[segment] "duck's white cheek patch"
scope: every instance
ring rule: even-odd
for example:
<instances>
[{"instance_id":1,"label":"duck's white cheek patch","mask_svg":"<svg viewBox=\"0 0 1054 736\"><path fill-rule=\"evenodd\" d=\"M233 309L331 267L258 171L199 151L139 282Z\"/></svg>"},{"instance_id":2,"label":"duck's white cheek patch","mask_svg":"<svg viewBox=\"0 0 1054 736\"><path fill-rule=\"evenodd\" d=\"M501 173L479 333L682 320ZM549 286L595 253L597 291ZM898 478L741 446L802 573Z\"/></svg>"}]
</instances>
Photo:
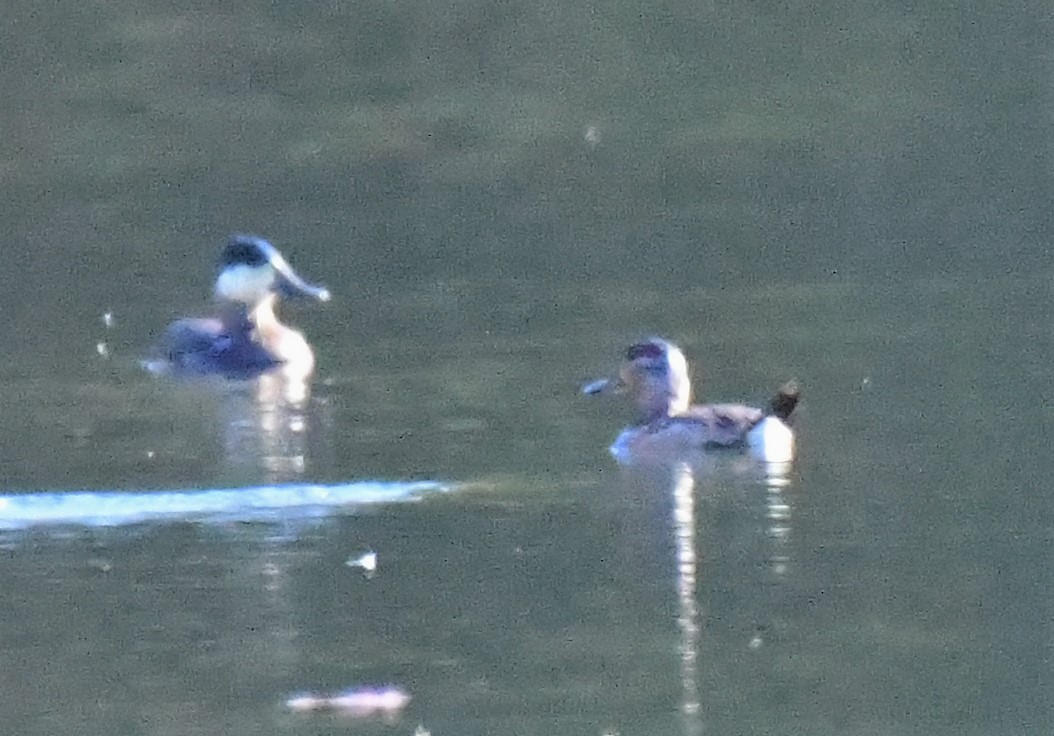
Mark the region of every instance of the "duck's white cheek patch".
<instances>
[{"instance_id":1,"label":"duck's white cheek patch","mask_svg":"<svg viewBox=\"0 0 1054 736\"><path fill-rule=\"evenodd\" d=\"M252 305L257 303L273 290L275 279L274 271L269 264L254 266L240 265L228 267L222 271L216 282L215 293L218 298L229 301L234 301Z\"/></svg>"}]
</instances>

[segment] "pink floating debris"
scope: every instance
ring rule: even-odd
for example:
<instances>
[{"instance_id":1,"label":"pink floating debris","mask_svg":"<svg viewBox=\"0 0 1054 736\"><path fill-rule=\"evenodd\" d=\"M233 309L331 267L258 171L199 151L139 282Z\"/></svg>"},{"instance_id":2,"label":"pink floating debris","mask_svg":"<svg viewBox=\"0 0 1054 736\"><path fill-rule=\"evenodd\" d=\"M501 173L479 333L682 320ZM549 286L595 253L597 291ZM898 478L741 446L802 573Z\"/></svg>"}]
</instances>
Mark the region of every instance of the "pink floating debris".
<instances>
[{"instance_id":1,"label":"pink floating debris","mask_svg":"<svg viewBox=\"0 0 1054 736\"><path fill-rule=\"evenodd\" d=\"M401 711L411 701L411 696L403 690L397 687L371 688L367 687L349 689L334 695L299 694L286 700L286 707L295 712L308 712L329 711L355 717L364 717L376 715L391 716Z\"/></svg>"}]
</instances>

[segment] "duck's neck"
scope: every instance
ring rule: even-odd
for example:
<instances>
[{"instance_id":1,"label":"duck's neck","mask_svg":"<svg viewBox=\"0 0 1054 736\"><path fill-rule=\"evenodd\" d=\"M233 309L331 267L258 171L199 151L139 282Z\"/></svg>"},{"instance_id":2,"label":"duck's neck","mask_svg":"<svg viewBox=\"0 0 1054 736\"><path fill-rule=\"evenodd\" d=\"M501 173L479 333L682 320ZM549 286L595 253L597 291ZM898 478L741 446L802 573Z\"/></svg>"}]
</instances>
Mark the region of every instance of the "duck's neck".
<instances>
[{"instance_id":1,"label":"duck's neck","mask_svg":"<svg viewBox=\"0 0 1054 736\"><path fill-rule=\"evenodd\" d=\"M265 332L269 332L280 326L275 312L275 306L277 302L277 296L274 294L269 294L249 311L249 318L258 330Z\"/></svg>"},{"instance_id":2,"label":"duck's neck","mask_svg":"<svg viewBox=\"0 0 1054 736\"><path fill-rule=\"evenodd\" d=\"M657 386L650 390L641 392L638 399L638 407L643 423L651 423L687 413L691 402L691 393L690 384L685 380L683 384L665 385Z\"/></svg>"},{"instance_id":3,"label":"duck's neck","mask_svg":"<svg viewBox=\"0 0 1054 736\"><path fill-rule=\"evenodd\" d=\"M683 415L688 412L692 399L692 393L690 383L686 377L682 384L677 385L672 388L667 409L667 413L671 416Z\"/></svg>"},{"instance_id":4,"label":"duck's neck","mask_svg":"<svg viewBox=\"0 0 1054 736\"><path fill-rule=\"evenodd\" d=\"M278 325L278 321L274 311L275 298L272 294L254 306L250 306L240 302L223 302L219 309L219 316L227 333L233 336L237 335L252 336L262 332L268 332Z\"/></svg>"},{"instance_id":5,"label":"duck's neck","mask_svg":"<svg viewBox=\"0 0 1054 736\"><path fill-rule=\"evenodd\" d=\"M254 328L252 318L246 305L236 302L222 302L218 309L218 318L222 322L225 332L232 336L251 333Z\"/></svg>"}]
</instances>

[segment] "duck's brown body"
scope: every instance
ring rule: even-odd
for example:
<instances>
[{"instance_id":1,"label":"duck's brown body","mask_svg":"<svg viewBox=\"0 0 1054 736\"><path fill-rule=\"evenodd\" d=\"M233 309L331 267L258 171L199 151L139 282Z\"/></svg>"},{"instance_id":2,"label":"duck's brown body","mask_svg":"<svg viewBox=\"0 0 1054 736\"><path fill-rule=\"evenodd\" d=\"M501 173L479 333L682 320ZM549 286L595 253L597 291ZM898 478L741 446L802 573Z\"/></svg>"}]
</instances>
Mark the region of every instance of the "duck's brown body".
<instances>
[{"instance_id":1,"label":"duck's brown body","mask_svg":"<svg viewBox=\"0 0 1054 736\"><path fill-rule=\"evenodd\" d=\"M588 393L601 393L611 389L623 389L630 393L640 413L639 422L623 430L612 447L612 453L622 457L661 455L717 447L757 446L761 441L785 445L767 451L781 456L793 454L793 434L785 423L798 402L798 388L792 382L784 386L766 409L740 404L691 404L691 388L686 358L677 346L665 340L655 338L631 345L617 381L596 381L586 389Z\"/></svg>"}]
</instances>

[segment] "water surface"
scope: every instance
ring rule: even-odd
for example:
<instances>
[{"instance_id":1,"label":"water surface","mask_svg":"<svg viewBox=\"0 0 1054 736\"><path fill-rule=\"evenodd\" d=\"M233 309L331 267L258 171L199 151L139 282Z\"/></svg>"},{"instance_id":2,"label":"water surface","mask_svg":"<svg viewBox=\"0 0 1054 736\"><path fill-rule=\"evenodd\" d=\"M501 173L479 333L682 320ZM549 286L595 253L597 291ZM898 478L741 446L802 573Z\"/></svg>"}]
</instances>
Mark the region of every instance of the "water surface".
<instances>
[{"instance_id":1,"label":"water surface","mask_svg":"<svg viewBox=\"0 0 1054 736\"><path fill-rule=\"evenodd\" d=\"M0 560L0 717L13 734L413 733L418 726L439 734L1008 734L1040 732L1051 720L1050 471L1051 266L1048 14L1021 2L994 10L900 5L827 8L665 2L654 6L469 3L449 5L201 4L179 9L139 0L50 9L14 2L0 31L5 106L0 154L7 261L0 283L7 355L0 363L0 490L5 498L85 491L142 499L174 491L193 501L219 489L440 481L451 491L379 504L338 506L306 518L187 514L108 525L42 524L3 533ZM283 314L315 343L320 365L310 395L289 400L259 387L158 381L138 364L168 319L206 310L218 245L235 229L268 235L306 277L327 283L335 298L322 308L288 304ZM605 450L631 415L627 406L578 396L580 383L612 369L629 342L649 333L670 337L687 351L701 396L760 402L791 376L802 382L798 461L780 484L736 454L654 468L620 468ZM403 686L414 698L401 717L357 722L284 710L289 695L369 684ZM368 549L379 554L373 577L344 563Z\"/></svg>"}]
</instances>

